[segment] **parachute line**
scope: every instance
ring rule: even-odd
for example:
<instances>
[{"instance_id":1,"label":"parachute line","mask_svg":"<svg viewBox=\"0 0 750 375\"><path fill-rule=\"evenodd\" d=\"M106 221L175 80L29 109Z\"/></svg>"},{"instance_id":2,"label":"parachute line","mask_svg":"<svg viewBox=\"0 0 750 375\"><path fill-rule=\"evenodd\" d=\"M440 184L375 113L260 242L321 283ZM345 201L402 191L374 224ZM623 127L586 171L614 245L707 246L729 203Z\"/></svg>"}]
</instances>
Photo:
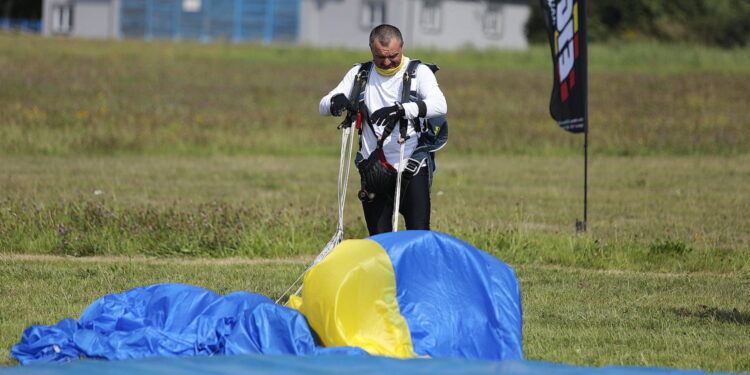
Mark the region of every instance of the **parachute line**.
<instances>
[{"instance_id":1,"label":"parachute line","mask_svg":"<svg viewBox=\"0 0 750 375\"><path fill-rule=\"evenodd\" d=\"M342 133L342 140L337 187L338 219L336 232L313 261L284 292L276 301L277 305L285 297L299 284L293 295L299 295L302 289L301 281L308 270L327 256L344 238L344 212L346 200L346 196L350 172L350 162L353 151L354 129L354 122L351 126L345 127Z\"/></svg>"}]
</instances>

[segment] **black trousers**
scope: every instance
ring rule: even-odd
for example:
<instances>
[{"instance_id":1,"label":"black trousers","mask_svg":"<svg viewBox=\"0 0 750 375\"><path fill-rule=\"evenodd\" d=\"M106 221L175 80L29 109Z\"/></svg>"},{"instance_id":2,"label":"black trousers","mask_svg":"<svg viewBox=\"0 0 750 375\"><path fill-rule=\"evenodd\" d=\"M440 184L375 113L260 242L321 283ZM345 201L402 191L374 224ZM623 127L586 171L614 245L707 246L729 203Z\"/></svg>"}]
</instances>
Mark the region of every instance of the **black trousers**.
<instances>
[{"instance_id":1,"label":"black trousers","mask_svg":"<svg viewBox=\"0 0 750 375\"><path fill-rule=\"evenodd\" d=\"M401 202L399 210L404 218L406 229L411 230L430 230L430 211L431 207L430 198L430 183L427 167L423 167L417 174L412 177L406 190L401 192ZM386 196L381 194L377 196L370 202L362 202L363 210L369 233L371 235L392 231L392 223L394 204L394 200L393 196Z\"/></svg>"}]
</instances>

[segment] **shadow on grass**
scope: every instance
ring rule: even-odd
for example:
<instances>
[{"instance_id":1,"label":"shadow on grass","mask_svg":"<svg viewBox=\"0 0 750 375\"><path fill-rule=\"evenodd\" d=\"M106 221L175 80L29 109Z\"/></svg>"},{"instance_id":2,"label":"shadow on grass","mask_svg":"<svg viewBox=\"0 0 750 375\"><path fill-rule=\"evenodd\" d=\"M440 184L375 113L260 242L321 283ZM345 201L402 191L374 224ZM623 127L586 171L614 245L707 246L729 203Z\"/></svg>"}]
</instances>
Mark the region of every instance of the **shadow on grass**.
<instances>
[{"instance_id":1,"label":"shadow on grass","mask_svg":"<svg viewBox=\"0 0 750 375\"><path fill-rule=\"evenodd\" d=\"M697 318L714 320L720 322L732 323L742 325L750 325L750 313L741 312L735 308L731 310L722 309L706 306L708 305L699 305L696 309L676 308L671 309L671 312L679 316L686 317L695 317Z\"/></svg>"}]
</instances>

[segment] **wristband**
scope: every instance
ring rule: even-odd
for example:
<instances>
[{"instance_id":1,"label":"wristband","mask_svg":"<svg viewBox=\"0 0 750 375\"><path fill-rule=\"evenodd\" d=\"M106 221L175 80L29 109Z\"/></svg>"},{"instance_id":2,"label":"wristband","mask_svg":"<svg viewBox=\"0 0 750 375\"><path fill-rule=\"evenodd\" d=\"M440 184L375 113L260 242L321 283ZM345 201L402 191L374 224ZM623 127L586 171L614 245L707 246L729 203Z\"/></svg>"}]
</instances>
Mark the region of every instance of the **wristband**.
<instances>
[{"instance_id":1,"label":"wristband","mask_svg":"<svg viewBox=\"0 0 750 375\"><path fill-rule=\"evenodd\" d=\"M423 118L426 116L427 110L426 104L422 100L418 100L416 103L418 107L418 116L416 117Z\"/></svg>"}]
</instances>

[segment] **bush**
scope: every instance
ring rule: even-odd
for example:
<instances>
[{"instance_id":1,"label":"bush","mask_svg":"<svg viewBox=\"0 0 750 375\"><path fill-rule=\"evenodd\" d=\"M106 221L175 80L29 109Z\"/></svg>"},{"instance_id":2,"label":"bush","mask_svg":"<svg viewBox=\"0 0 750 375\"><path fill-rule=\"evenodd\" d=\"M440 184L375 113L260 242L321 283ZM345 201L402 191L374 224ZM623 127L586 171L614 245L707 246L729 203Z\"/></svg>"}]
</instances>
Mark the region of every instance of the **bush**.
<instances>
[{"instance_id":1,"label":"bush","mask_svg":"<svg viewBox=\"0 0 750 375\"><path fill-rule=\"evenodd\" d=\"M685 244L684 242L677 240L665 239L667 240L657 240L651 243L649 247L649 253L653 255L683 255L688 253L692 251L692 248Z\"/></svg>"}]
</instances>

